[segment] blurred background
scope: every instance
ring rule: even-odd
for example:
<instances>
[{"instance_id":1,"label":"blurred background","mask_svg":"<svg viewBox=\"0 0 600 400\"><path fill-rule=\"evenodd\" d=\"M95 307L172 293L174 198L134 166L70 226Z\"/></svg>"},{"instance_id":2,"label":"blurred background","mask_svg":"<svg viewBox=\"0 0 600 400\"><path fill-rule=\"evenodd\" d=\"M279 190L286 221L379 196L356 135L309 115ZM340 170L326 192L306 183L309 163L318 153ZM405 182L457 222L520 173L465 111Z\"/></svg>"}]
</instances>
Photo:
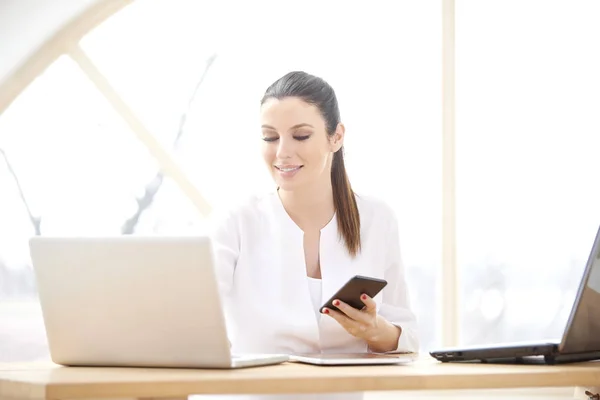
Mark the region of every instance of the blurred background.
<instances>
[{"instance_id":1,"label":"blurred background","mask_svg":"<svg viewBox=\"0 0 600 400\"><path fill-rule=\"evenodd\" d=\"M349 173L355 192L380 196L394 207L400 219L401 242L412 304L419 320L423 351L444 344L468 344L561 337L600 219L598 172L600 163L600 2L593 0L541 0L301 1L143 0L131 1L73 0L3 0L0 7L0 362L31 361L49 357L28 247L28 238L39 234L163 234L200 230L212 210L253 193L272 189L260 155L259 101L268 84L290 70L301 69L328 80L337 92L347 133L345 146ZM454 29L444 29L444 17L453 20ZM443 60L449 47L454 61Z\"/></svg>"}]
</instances>

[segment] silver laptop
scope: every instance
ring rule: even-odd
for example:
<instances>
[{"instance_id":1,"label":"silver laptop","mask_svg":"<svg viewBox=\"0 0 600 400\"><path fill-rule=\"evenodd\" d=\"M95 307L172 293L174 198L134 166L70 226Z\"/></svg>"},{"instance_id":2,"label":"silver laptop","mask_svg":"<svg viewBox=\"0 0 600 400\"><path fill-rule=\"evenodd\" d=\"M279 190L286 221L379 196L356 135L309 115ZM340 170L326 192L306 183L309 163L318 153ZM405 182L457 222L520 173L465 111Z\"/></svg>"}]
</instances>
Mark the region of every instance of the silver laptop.
<instances>
[{"instance_id":1,"label":"silver laptop","mask_svg":"<svg viewBox=\"0 0 600 400\"><path fill-rule=\"evenodd\" d=\"M326 366L345 365L379 365L402 364L410 363L416 360L419 354L415 353L345 353L335 354L322 353L318 354L298 354L290 355L290 361L294 361L309 364Z\"/></svg>"},{"instance_id":2,"label":"silver laptop","mask_svg":"<svg viewBox=\"0 0 600 400\"><path fill-rule=\"evenodd\" d=\"M288 360L288 355L231 355L229 342L213 264L212 246L208 237L184 237L119 236L115 237L33 237L30 241L30 252L35 272L51 358L56 364L76 366L171 367L186 368L235 368L282 363Z\"/></svg>"}]
</instances>

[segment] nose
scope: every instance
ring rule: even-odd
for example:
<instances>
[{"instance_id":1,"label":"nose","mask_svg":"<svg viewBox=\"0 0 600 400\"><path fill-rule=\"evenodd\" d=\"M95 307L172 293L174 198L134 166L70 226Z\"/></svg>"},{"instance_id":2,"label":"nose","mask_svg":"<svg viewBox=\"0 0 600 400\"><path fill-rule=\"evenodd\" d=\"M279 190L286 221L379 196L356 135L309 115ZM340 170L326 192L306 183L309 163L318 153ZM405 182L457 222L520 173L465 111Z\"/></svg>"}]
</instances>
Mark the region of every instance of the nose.
<instances>
[{"instance_id":1,"label":"nose","mask_svg":"<svg viewBox=\"0 0 600 400\"><path fill-rule=\"evenodd\" d=\"M278 144L276 155L277 159L282 159L280 160L291 158L293 153L293 145L292 141L284 137L280 137L280 141L279 139Z\"/></svg>"}]
</instances>

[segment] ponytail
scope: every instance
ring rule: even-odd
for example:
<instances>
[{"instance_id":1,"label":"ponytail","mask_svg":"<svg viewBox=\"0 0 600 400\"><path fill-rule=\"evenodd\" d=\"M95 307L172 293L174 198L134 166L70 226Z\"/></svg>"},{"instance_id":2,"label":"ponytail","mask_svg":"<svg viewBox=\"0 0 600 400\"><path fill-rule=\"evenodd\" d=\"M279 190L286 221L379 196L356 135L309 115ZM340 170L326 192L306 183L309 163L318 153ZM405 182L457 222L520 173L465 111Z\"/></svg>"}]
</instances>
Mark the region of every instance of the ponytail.
<instances>
[{"instance_id":1,"label":"ponytail","mask_svg":"<svg viewBox=\"0 0 600 400\"><path fill-rule=\"evenodd\" d=\"M359 253L361 248L360 229L360 218L356 199L351 187L345 168L343 153L343 148L342 148L334 154L332 163L331 176L334 206L336 211L339 232L344 241L349 254L354 257Z\"/></svg>"}]
</instances>

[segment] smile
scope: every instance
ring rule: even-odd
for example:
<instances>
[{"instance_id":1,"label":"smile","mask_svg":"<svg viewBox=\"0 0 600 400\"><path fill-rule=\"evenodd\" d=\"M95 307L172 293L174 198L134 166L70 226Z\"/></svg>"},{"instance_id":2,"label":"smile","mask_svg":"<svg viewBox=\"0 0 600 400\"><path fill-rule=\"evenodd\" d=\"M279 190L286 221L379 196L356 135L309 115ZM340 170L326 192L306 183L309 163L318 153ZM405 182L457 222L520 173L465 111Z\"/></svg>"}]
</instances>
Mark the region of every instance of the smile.
<instances>
[{"instance_id":1,"label":"smile","mask_svg":"<svg viewBox=\"0 0 600 400\"><path fill-rule=\"evenodd\" d=\"M283 167L275 166L275 168L283 172L291 172L299 170L302 166L297 166Z\"/></svg>"}]
</instances>

